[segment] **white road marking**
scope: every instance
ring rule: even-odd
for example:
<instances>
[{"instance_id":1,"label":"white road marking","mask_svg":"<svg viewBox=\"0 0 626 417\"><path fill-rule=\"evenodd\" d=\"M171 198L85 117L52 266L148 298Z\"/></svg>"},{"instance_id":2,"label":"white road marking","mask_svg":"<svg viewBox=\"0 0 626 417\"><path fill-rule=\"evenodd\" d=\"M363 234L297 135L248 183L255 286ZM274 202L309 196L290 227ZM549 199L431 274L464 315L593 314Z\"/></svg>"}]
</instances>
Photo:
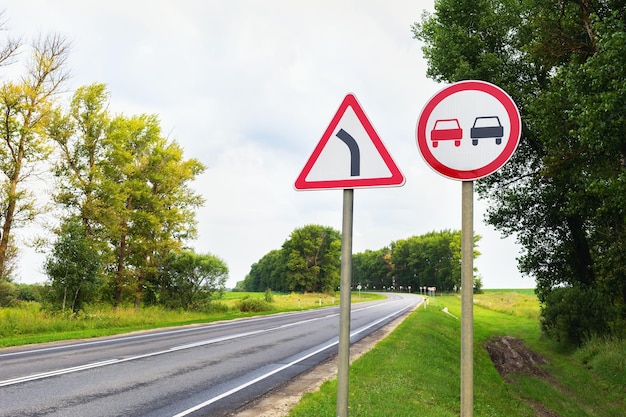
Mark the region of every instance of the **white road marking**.
<instances>
[{"instance_id":1,"label":"white road marking","mask_svg":"<svg viewBox=\"0 0 626 417\"><path fill-rule=\"evenodd\" d=\"M264 329L225 336L173 347L165 350L119 359L112 359L36 374L0 381L0 387L8 386L51 377L127 362L207 345L277 330L337 316L338 312L321 317L314 318ZM293 361L221 394L176 415L173 417L182 417L207 406L219 400L227 397L241 390L303 361L338 344L338 340L324 346ZM410 306L399 310L358 329L351 333L350 337L360 333L410 308ZM69 346L57 346L55 347L31 350L26 352L36 352L63 349ZM81 343L69 345L73 347L90 345L107 342L108 340ZM174 330L167 332L160 332L156 334L177 333L196 329L195 328ZM121 340L135 339L155 335L156 333L148 335L129 336ZM376 307L387 303L384 302L353 310L358 311ZM12 356L23 352L12 352L1 356Z\"/></svg>"},{"instance_id":2,"label":"white road marking","mask_svg":"<svg viewBox=\"0 0 626 417\"><path fill-rule=\"evenodd\" d=\"M267 373L229 390L223 393L197 405L172 416L174 417L184 417L209 405L238 392L252 385L301 362L338 344L338 340L328 344L291 362L281 366ZM368 324L356 330L349 335L351 337L364 331L394 316L399 315L413 306L411 305L390 314L382 318Z\"/></svg>"},{"instance_id":3,"label":"white road marking","mask_svg":"<svg viewBox=\"0 0 626 417\"><path fill-rule=\"evenodd\" d=\"M2 381L0 381L0 387L12 385L21 383L50 377L65 374L99 367L109 365L120 361L116 359L112 359L110 360L104 361L87 364L69 368L41 373Z\"/></svg>"},{"instance_id":4,"label":"white road marking","mask_svg":"<svg viewBox=\"0 0 626 417\"><path fill-rule=\"evenodd\" d=\"M225 336L173 347L167 349L129 357L120 359L113 359L86 364L68 368L64 368L56 370L0 381L0 387L12 385L66 374L125 362L161 355L183 350L204 346L221 342L273 331L318 320L326 319L334 315L327 315L327 316L311 319L304 320L286 325L282 325L259 330L246 332Z\"/></svg>"}]
</instances>

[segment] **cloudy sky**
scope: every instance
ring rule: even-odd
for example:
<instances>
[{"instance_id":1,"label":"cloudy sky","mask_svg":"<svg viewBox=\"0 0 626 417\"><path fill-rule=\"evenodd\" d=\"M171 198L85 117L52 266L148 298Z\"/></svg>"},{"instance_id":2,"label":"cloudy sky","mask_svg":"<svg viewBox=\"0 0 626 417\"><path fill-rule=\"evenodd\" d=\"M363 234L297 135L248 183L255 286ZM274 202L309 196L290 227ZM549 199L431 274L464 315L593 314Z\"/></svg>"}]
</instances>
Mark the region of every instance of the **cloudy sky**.
<instances>
[{"instance_id":1,"label":"cloudy sky","mask_svg":"<svg viewBox=\"0 0 626 417\"><path fill-rule=\"evenodd\" d=\"M158 114L164 135L182 144L187 156L197 158L208 167L193 186L207 201L198 212L199 238L191 244L197 252L210 252L224 259L230 270L229 287L246 277L251 265L272 249L278 249L294 229L309 224L322 224L342 230L342 190L294 191L295 181L347 93L353 93L406 179L404 187L355 190L353 252L381 248L393 241L436 230L461 228L461 183L438 175L424 163L416 147L415 126L422 107L442 87L426 77L426 65L419 42L412 38L411 25L433 8L432 0L321 0L309 1L279 0L135 0L96 2L77 0L4 0L5 30L1 35L21 36L26 41L52 32L64 35L72 43L69 65L72 75L67 91L92 83L105 83L111 95L110 109L113 114ZM482 220L487 202L475 200L474 231L483 236L478 246L483 255L475 262L486 288L533 288L535 282L517 272L516 261L519 251L513 239L504 239ZM40 282L46 279L41 273L43 256L24 246L20 270L21 282ZM35 230L15 231L27 241Z\"/></svg>"}]
</instances>

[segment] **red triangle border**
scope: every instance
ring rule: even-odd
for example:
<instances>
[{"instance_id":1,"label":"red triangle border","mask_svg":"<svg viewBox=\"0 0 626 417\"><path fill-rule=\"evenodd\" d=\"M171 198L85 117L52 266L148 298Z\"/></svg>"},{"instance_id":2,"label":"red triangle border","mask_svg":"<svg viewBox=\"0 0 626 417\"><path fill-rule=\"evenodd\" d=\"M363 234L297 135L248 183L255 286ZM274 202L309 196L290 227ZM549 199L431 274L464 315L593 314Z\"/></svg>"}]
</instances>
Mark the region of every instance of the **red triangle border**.
<instances>
[{"instance_id":1,"label":"red triangle border","mask_svg":"<svg viewBox=\"0 0 626 417\"><path fill-rule=\"evenodd\" d=\"M306 164L296 180L295 185L296 190L346 189L360 188L402 186L405 182L405 178L395 163L358 102L356 98L353 94L347 94ZM306 178L317 161L319 157L349 106L351 107L391 173L391 177L379 178L368 178L313 181L306 181Z\"/></svg>"}]
</instances>

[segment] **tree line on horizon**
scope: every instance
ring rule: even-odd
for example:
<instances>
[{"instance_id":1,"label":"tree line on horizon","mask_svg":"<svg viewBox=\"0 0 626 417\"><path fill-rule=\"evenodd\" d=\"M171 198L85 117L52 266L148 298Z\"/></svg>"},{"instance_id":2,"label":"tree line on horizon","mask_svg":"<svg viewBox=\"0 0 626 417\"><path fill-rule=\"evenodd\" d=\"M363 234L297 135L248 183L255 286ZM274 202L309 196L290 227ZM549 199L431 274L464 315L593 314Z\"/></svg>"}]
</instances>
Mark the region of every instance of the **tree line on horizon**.
<instances>
[{"instance_id":1,"label":"tree line on horizon","mask_svg":"<svg viewBox=\"0 0 626 417\"><path fill-rule=\"evenodd\" d=\"M418 291L421 286L436 287L438 291L451 292L459 290L461 282L461 232L457 230L444 230L398 240L379 250L368 250L352 255L352 286L362 285L362 289L384 291ZM329 227L312 224L294 230L279 249L272 250L251 266L250 272L243 281L237 283L237 290L260 292L268 290L283 292L320 292L333 293L339 290L340 280L341 233ZM480 291L482 284L480 278L474 277L475 291ZM480 240L480 236L474 236L475 245ZM479 252L475 249L474 257L480 256Z\"/></svg>"}]
</instances>

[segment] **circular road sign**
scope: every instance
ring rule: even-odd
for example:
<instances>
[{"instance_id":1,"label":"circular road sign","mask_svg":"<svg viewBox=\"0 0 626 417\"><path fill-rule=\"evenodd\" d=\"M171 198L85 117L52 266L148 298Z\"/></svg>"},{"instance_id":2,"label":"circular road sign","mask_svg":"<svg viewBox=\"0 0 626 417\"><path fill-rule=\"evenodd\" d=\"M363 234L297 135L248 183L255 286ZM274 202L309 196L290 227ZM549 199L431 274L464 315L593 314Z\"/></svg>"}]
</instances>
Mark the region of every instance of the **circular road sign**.
<instances>
[{"instance_id":1,"label":"circular road sign","mask_svg":"<svg viewBox=\"0 0 626 417\"><path fill-rule=\"evenodd\" d=\"M439 174L451 179L467 181L478 179L490 175L504 165L511 157L518 145L521 133L521 120L519 110L509 95L497 86L483 81L468 80L455 83L437 92L425 105L419 117L416 132L418 149L426 163Z\"/></svg>"}]
</instances>

